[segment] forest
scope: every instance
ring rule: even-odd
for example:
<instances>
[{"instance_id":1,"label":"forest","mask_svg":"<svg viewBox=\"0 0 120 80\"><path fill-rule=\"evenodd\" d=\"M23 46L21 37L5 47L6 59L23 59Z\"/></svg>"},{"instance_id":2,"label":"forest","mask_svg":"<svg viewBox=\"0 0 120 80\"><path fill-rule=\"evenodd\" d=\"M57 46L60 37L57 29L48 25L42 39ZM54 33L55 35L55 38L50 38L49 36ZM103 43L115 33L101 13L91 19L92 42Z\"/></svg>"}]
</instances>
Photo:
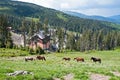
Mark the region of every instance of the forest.
<instances>
[{"instance_id":1,"label":"forest","mask_svg":"<svg viewBox=\"0 0 120 80\"><path fill-rule=\"evenodd\" d=\"M36 21L33 19L30 20L26 19L23 16L20 21L18 26L19 28L17 29L13 28L14 30L14 32L21 34L24 36L24 48L27 43L28 43L29 39L27 41L25 35L29 36L29 37L33 35L40 30L44 30L47 33L49 33L48 29L51 28L56 29L56 30L55 34L51 35L51 38L55 41L54 39L57 37L59 45L59 50L63 51L65 49L79 51L97 50L112 50L120 46L120 31L118 30L106 30L106 28L98 29L95 30L90 28L82 29L84 30L80 33L81 32L70 31L65 28L60 27L50 26L50 25L47 18L46 20L45 18L44 22L39 21L41 20ZM12 35L8 29L9 26L13 26L17 24L11 22L12 18L9 16L5 15L1 15L0 18L0 47L3 48L13 48L14 45L10 36ZM63 47L64 45L66 46L65 48Z\"/></svg>"}]
</instances>

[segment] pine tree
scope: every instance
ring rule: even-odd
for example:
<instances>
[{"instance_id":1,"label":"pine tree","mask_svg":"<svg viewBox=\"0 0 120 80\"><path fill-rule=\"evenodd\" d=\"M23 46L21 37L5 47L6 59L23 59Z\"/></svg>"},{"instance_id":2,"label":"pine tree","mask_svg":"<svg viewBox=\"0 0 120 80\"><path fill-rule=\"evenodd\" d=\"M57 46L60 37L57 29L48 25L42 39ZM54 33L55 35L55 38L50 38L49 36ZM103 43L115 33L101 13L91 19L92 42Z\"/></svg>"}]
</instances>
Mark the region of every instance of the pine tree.
<instances>
[{"instance_id":1,"label":"pine tree","mask_svg":"<svg viewBox=\"0 0 120 80\"><path fill-rule=\"evenodd\" d=\"M4 47L5 48L9 46L11 49L13 45L12 41L11 36L11 35L10 31L8 27L9 27L7 17L6 15L1 15L0 18L0 47Z\"/></svg>"},{"instance_id":2,"label":"pine tree","mask_svg":"<svg viewBox=\"0 0 120 80\"><path fill-rule=\"evenodd\" d=\"M25 19L23 19L21 28L20 29L22 33L23 39L23 46L25 49L26 45L26 23Z\"/></svg>"},{"instance_id":3,"label":"pine tree","mask_svg":"<svg viewBox=\"0 0 120 80\"><path fill-rule=\"evenodd\" d=\"M48 19L46 19L45 18L43 27L46 34L47 32L48 34Z\"/></svg>"},{"instance_id":4,"label":"pine tree","mask_svg":"<svg viewBox=\"0 0 120 80\"><path fill-rule=\"evenodd\" d=\"M57 36L59 45L59 50L62 50L63 49L64 41L64 30L62 28L58 28L60 29L57 29L57 34L56 32Z\"/></svg>"},{"instance_id":5,"label":"pine tree","mask_svg":"<svg viewBox=\"0 0 120 80\"><path fill-rule=\"evenodd\" d=\"M28 36L30 37L34 35L35 31L35 22L32 20L29 27L29 31Z\"/></svg>"},{"instance_id":6,"label":"pine tree","mask_svg":"<svg viewBox=\"0 0 120 80\"><path fill-rule=\"evenodd\" d=\"M67 48L71 50L71 51L75 49L75 38L74 33L73 35L72 33L68 35L67 44Z\"/></svg>"}]
</instances>

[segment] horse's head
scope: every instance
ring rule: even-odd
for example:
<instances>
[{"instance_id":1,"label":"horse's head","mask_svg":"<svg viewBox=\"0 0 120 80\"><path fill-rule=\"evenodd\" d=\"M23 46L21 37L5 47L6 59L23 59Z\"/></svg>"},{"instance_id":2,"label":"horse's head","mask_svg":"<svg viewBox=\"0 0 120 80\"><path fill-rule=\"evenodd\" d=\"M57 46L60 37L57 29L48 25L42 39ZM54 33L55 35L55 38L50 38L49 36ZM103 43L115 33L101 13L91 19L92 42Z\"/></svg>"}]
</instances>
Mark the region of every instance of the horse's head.
<instances>
[{"instance_id":1,"label":"horse's head","mask_svg":"<svg viewBox=\"0 0 120 80\"><path fill-rule=\"evenodd\" d=\"M61 58L64 60L66 58Z\"/></svg>"}]
</instances>

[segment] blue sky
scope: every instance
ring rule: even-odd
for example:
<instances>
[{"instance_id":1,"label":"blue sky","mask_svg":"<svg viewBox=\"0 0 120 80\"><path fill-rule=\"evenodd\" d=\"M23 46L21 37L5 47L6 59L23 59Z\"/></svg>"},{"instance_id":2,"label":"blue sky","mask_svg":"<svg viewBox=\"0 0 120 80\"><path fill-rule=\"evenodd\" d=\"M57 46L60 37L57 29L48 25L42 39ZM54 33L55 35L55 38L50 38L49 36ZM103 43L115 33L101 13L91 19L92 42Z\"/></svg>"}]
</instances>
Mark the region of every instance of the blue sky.
<instances>
[{"instance_id":1,"label":"blue sky","mask_svg":"<svg viewBox=\"0 0 120 80\"><path fill-rule=\"evenodd\" d=\"M26 2L33 3L46 7L55 9L59 10L63 10L70 11L78 12L89 15L96 15L105 16L120 15L120 0L17 0L20 1Z\"/></svg>"}]
</instances>

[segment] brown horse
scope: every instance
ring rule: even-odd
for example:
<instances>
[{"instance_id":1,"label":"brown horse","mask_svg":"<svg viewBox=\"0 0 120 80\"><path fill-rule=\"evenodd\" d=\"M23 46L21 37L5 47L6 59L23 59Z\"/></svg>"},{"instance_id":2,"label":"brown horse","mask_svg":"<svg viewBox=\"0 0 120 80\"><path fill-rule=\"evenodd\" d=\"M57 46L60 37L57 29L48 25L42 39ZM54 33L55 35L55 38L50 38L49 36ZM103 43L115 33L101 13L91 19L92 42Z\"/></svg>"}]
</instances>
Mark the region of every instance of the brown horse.
<instances>
[{"instance_id":1,"label":"brown horse","mask_svg":"<svg viewBox=\"0 0 120 80\"><path fill-rule=\"evenodd\" d=\"M36 59L41 60L45 60L46 62L46 58L44 56L40 56L40 55L36 57Z\"/></svg>"},{"instance_id":2,"label":"brown horse","mask_svg":"<svg viewBox=\"0 0 120 80\"><path fill-rule=\"evenodd\" d=\"M64 57L63 60L68 61L70 61L70 58L68 58Z\"/></svg>"},{"instance_id":3,"label":"brown horse","mask_svg":"<svg viewBox=\"0 0 120 80\"><path fill-rule=\"evenodd\" d=\"M73 59L77 61L77 62L81 61L84 62L84 58L77 57Z\"/></svg>"},{"instance_id":4,"label":"brown horse","mask_svg":"<svg viewBox=\"0 0 120 80\"><path fill-rule=\"evenodd\" d=\"M101 63L101 59L99 58L91 57L91 59L93 62L97 62Z\"/></svg>"},{"instance_id":5,"label":"brown horse","mask_svg":"<svg viewBox=\"0 0 120 80\"><path fill-rule=\"evenodd\" d=\"M27 60L33 61L35 59L31 57L27 57L26 56L25 61L29 61Z\"/></svg>"}]
</instances>

